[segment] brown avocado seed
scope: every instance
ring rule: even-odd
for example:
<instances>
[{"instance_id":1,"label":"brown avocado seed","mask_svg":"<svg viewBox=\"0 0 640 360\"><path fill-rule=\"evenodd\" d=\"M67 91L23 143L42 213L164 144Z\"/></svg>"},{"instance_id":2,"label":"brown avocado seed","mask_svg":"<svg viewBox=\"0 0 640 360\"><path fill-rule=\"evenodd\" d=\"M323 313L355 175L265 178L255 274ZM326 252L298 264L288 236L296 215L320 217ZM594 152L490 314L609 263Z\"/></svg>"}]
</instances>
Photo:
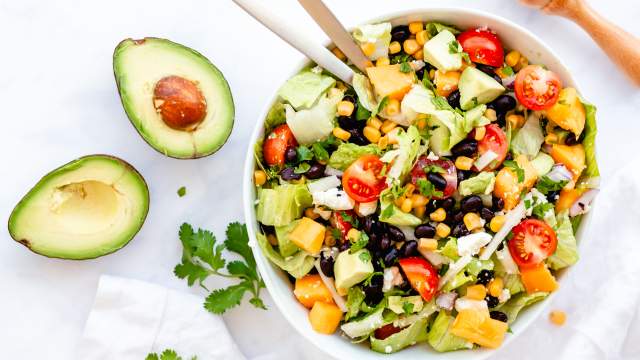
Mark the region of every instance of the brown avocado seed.
<instances>
[{"instance_id":1,"label":"brown avocado seed","mask_svg":"<svg viewBox=\"0 0 640 360\"><path fill-rule=\"evenodd\" d=\"M159 80L156 84L154 91L153 103L156 110L161 116L163 121L170 127L177 130L183 130L187 131L192 130L205 118L207 110L207 106L205 98L198 87L194 82L178 76L168 76Z\"/></svg>"}]
</instances>

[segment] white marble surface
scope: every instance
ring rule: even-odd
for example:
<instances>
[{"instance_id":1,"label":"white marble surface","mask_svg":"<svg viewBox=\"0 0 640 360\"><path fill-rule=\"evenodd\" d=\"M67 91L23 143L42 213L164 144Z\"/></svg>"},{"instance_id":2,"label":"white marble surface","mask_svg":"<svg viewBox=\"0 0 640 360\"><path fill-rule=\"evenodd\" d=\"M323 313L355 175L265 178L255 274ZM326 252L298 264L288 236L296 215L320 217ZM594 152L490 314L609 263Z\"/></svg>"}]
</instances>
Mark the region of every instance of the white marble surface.
<instances>
[{"instance_id":1,"label":"white marble surface","mask_svg":"<svg viewBox=\"0 0 640 360\"><path fill-rule=\"evenodd\" d=\"M0 342L4 359L71 359L94 295L99 275L105 273L150 281L184 291L199 292L174 277L171 271L181 255L176 231L183 220L212 230L221 237L228 222L242 219L240 179L247 139L266 98L278 88L278 82L301 56L238 9L228 0L189 1L143 0L130 1L30 0L0 0L0 29L2 48L0 59L0 114L2 126L0 133L0 185L0 218L7 219L14 204L44 173L76 157L93 153L110 153L128 160L146 177L153 198L147 222L136 238L125 249L104 258L79 262L55 260L34 255L12 241L5 231L0 236ZM194 161L167 159L150 148L134 131L121 108L113 78L111 57L114 46L124 37L162 36L195 48L207 56L223 71L232 88L236 105L236 124L227 145L214 156ZM353 24L398 8L406 9L435 4L475 7L504 16L534 31L560 55L572 71L587 99L599 105L599 159L605 184L607 177L638 153L640 92L630 85L580 28L562 19L543 16L518 4L515 0L383 1L368 0L354 1L326 0L345 24ZM279 358L321 358L321 353L296 335L267 298L271 311L256 310L247 304L223 316L244 354L250 357L288 348ZM613 21L640 35L640 8L631 1L592 1L594 6ZM270 0L274 11L320 41L325 38L293 0ZM533 359L538 345L527 340L527 333L496 354L495 358L526 354ZM532 327L547 327L552 335L546 346L561 347L563 343L550 339L562 334L563 328L551 328L546 319L539 319ZM188 196L179 199L175 191L185 184ZM563 293L554 301L562 301Z\"/></svg>"}]
</instances>

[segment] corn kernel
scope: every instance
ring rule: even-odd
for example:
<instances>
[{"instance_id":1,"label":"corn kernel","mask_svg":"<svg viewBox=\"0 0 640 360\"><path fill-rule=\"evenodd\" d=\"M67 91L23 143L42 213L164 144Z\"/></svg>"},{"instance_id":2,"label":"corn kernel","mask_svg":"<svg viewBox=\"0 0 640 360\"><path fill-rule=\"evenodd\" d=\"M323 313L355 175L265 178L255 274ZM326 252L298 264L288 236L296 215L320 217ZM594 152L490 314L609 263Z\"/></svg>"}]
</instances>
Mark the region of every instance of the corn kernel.
<instances>
[{"instance_id":1,"label":"corn kernel","mask_svg":"<svg viewBox=\"0 0 640 360\"><path fill-rule=\"evenodd\" d=\"M367 125L379 130L382 125L382 122L376 117L371 117L371 118L367 120Z\"/></svg>"},{"instance_id":2,"label":"corn kernel","mask_svg":"<svg viewBox=\"0 0 640 360\"><path fill-rule=\"evenodd\" d=\"M254 181L256 186L261 186L265 184L266 182L266 173L262 170L257 170L255 171L254 172Z\"/></svg>"},{"instance_id":3,"label":"corn kernel","mask_svg":"<svg viewBox=\"0 0 640 360\"><path fill-rule=\"evenodd\" d=\"M548 144L554 144L558 143L559 138L558 138L557 134L553 133L549 133L545 138L545 143Z\"/></svg>"},{"instance_id":4,"label":"corn kernel","mask_svg":"<svg viewBox=\"0 0 640 360\"><path fill-rule=\"evenodd\" d=\"M483 285L479 284L476 285L468 286L466 290L466 298L467 298L475 300L484 300L486 296L487 290Z\"/></svg>"},{"instance_id":5,"label":"corn kernel","mask_svg":"<svg viewBox=\"0 0 640 360\"><path fill-rule=\"evenodd\" d=\"M502 292L504 287L504 283L502 278L498 277L496 277L490 281L487 287L488 291L491 296L498 297L500 296Z\"/></svg>"},{"instance_id":6,"label":"corn kernel","mask_svg":"<svg viewBox=\"0 0 640 360\"><path fill-rule=\"evenodd\" d=\"M430 219L433 221L437 222L441 222L445 220L446 218L446 212L443 208L439 208L430 214Z\"/></svg>"},{"instance_id":7,"label":"corn kernel","mask_svg":"<svg viewBox=\"0 0 640 360\"><path fill-rule=\"evenodd\" d=\"M465 214L463 218L463 221L468 230L471 231L482 227L483 226L480 218L478 214L471 212L466 214Z\"/></svg>"},{"instance_id":8,"label":"corn kernel","mask_svg":"<svg viewBox=\"0 0 640 360\"><path fill-rule=\"evenodd\" d=\"M411 184L413 183L408 183L404 188L404 195L409 197L413 195L415 191L415 185Z\"/></svg>"},{"instance_id":9,"label":"corn kernel","mask_svg":"<svg viewBox=\"0 0 640 360\"><path fill-rule=\"evenodd\" d=\"M521 115L513 114L509 114L506 118L507 123L509 123L513 129L522 127L524 125L525 121L524 117Z\"/></svg>"},{"instance_id":10,"label":"corn kernel","mask_svg":"<svg viewBox=\"0 0 640 360\"><path fill-rule=\"evenodd\" d=\"M394 122L390 120L385 120L380 129L383 133L387 134L397 127L397 123Z\"/></svg>"},{"instance_id":11,"label":"corn kernel","mask_svg":"<svg viewBox=\"0 0 640 360\"><path fill-rule=\"evenodd\" d=\"M339 48L335 47L336 48L332 49L332 53L339 59L343 61L347 60L345 55Z\"/></svg>"},{"instance_id":12,"label":"corn kernel","mask_svg":"<svg viewBox=\"0 0 640 360\"><path fill-rule=\"evenodd\" d=\"M348 141L351 135L349 132L339 127L337 127L333 129L332 134L336 137L344 141Z\"/></svg>"},{"instance_id":13,"label":"corn kernel","mask_svg":"<svg viewBox=\"0 0 640 360\"><path fill-rule=\"evenodd\" d=\"M361 44L361 48L365 56L370 57L375 52L376 48L375 44L370 42L366 42L366 43Z\"/></svg>"},{"instance_id":14,"label":"corn kernel","mask_svg":"<svg viewBox=\"0 0 640 360\"><path fill-rule=\"evenodd\" d=\"M495 233L496 233L501 229L504 224L506 219L504 215L497 215L492 218L489 225L490 229Z\"/></svg>"},{"instance_id":15,"label":"corn kernel","mask_svg":"<svg viewBox=\"0 0 640 360\"><path fill-rule=\"evenodd\" d=\"M425 238L420 238L418 241L418 249L422 251L433 251L437 250L438 244L437 240L433 239Z\"/></svg>"},{"instance_id":16,"label":"corn kernel","mask_svg":"<svg viewBox=\"0 0 640 360\"><path fill-rule=\"evenodd\" d=\"M319 213L318 215L314 210L313 212L313 208L307 208L306 210L305 208L304 215L307 217L315 220L316 219L319 217Z\"/></svg>"},{"instance_id":17,"label":"corn kernel","mask_svg":"<svg viewBox=\"0 0 640 360\"><path fill-rule=\"evenodd\" d=\"M335 245L336 244L336 240L334 236L333 237L333 232L328 229L325 232L324 243L326 246L331 247Z\"/></svg>"},{"instance_id":18,"label":"corn kernel","mask_svg":"<svg viewBox=\"0 0 640 360\"><path fill-rule=\"evenodd\" d=\"M396 99L390 99L387 104L385 108L385 112L390 116L392 116L397 115L400 111L400 102Z\"/></svg>"},{"instance_id":19,"label":"corn kernel","mask_svg":"<svg viewBox=\"0 0 640 360\"><path fill-rule=\"evenodd\" d=\"M420 207L415 207L413 210L414 215L419 218L423 218L426 211L426 206L418 206Z\"/></svg>"},{"instance_id":20,"label":"corn kernel","mask_svg":"<svg viewBox=\"0 0 640 360\"><path fill-rule=\"evenodd\" d=\"M423 30L423 23L419 21L415 22L413 22L409 23L408 27L411 34L416 34Z\"/></svg>"},{"instance_id":21,"label":"corn kernel","mask_svg":"<svg viewBox=\"0 0 640 360\"><path fill-rule=\"evenodd\" d=\"M390 64L390 62L389 58L385 57L381 57L376 60L376 66L380 67L381 66L385 66Z\"/></svg>"},{"instance_id":22,"label":"corn kernel","mask_svg":"<svg viewBox=\"0 0 640 360\"><path fill-rule=\"evenodd\" d=\"M562 311L556 310L550 312L550 321L554 324L558 326L563 326L566 321L566 313Z\"/></svg>"},{"instance_id":23,"label":"corn kernel","mask_svg":"<svg viewBox=\"0 0 640 360\"><path fill-rule=\"evenodd\" d=\"M352 102L348 101L340 101L337 106L337 109L338 115L343 116L351 116L354 110L354 105Z\"/></svg>"},{"instance_id":24,"label":"corn kernel","mask_svg":"<svg viewBox=\"0 0 640 360\"><path fill-rule=\"evenodd\" d=\"M376 143L380 140L381 134L379 130L374 128L374 127L369 126L365 126L363 130L363 135L372 143Z\"/></svg>"},{"instance_id":25,"label":"corn kernel","mask_svg":"<svg viewBox=\"0 0 640 360\"><path fill-rule=\"evenodd\" d=\"M421 32L416 33L416 41L417 41L419 45L424 45L429 39L429 35L427 31L425 30L419 31Z\"/></svg>"},{"instance_id":26,"label":"corn kernel","mask_svg":"<svg viewBox=\"0 0 640 360\"><path fill-rule=\"evenodd\" d=\"M400 207L401 211L407 213L411 212L412 208L412 202L410 198L405 198Z\"/></svg>"},{"instance_id":27,"label":"corn kernel","mask_svg":"<svg viewBox=\"0 0 640 360\"><path fill-rule=\"evenodd\" d=\"M471 169L473 165L474 161L473 159L465 156L460 156L456 158L455 165L457 169L466 171Z\"/></svg>"},{"instance_id":28,"label":"corn kernel","mask_svg":"<svg viewBox=\"0 0 640 360\"><path fill-rule=\"evenodd\" d=\"M449 226L443 223L439 223L436 227L436 235L440 237L441 238L445 238L450 234L451 230Z\"/></svg>"},{"instance_id":29,"label":"corn kernel","mask_svg":"<svg viewBox=\"0 0 640 360\"><path fill-rule=\"evenodd\" d=\"M411 197L413 204L413 206L414 208L419 207L426 206L429 200L427 197L421 194L413 194Z\"/></svg>"},{"instance_id":30,"label":"corn kernel","mask_svg":"<svg viewBox=\"0 0 640 360\"><path fill-rule=\"evenodd\" d=\"M268 234L267 237L268 242L272 245L275 246L279 245L278 244L278 241L275 235L273 234Z\"/></svg>"},{"instance_id":31,"label":"corn kernel","mask_svg":"<svg viewBox=\"0 0 640 360\"><path fill-rule=\"evenodd\" d=\"M354 242L358 241L359 240L361 235L360 231L354 228L353 228L349 230L346 237L349 241Z\"/></svg>"},{"instance_id":32,"label":"corn kernel","mask_svg":"<svg viewBox=\"0 0 640 360\"><path fill-rule=\"evenodd\" d=\"M386 149L389 143L389 139L387 136L383 136L379 139L378 144L379 149L383 150Z\"/></svg>"},{"instance_id":33,"label":"corn kernel","mask_svg":"<svg viewBox=\"0 0 640 360\"><path fill-rule=\"evenodd\" d=\"M389 48L389 52L390 54L394 54L399 53L402 49L402 48L401 44L397 41L394 41L390 43Z\"/></svg>"},{"instance_id":34,"label":"corn kernel","mask_svg":"<svg viewBox=\"0 0 640 360\"><path fill-rule=\"evenodd\" d=\"M497 114L495 110L490 108L489 108L484 112L484 116L492 122L496 121L497 119Z\"/></svg>"},{"instance_id":35,"label":"corn kernel","mask_svg":"<svg viewBox=\"0 0 640 360\"><path fill-rule=\"evenodd\" d=\"M517 64L521 57L520 51L514 50L507 54L505 58L505 62L508 66L513 67Z\"/></svg>"},{"instance_id":36,"label":"corn kernel","mask_svg":"<svg viewBox=\"0 0 640 360\"><path fill-rule=\"evenodd\" d=\"M410 55L414 54L414 53L420 49L420 46L415 39L408 39L403 42L403 48L404 52Z\"/></svg>"},{"instance_id":37,"label":"corn kernel","mask_svg":"<svg viewBox=\"0 0 640 360\"><path fill-rule=\"evenodd\" d=\"M421 48L412 55L416 60L423 60L424 58L424 52L422 48Z\"/></svg>"},{"instance_id":38,"label":"corn kernel","mask_svg":"<svg viewBox=\"0 0 640 360\"><path fill-rule=\"evenodd\" d=\"M404 196L405 195L401 196L396 199L395 198L394 204L399 207L401 207L406 197Z\"/></svg>"},{"instance_id":39,"label":"corn kernel","mask_svg":"<svg viewBox=\"0 0 640 360\"><path fill-rule=\"evenodd\" d=\"M476 127L475 129L475 133L474 138L476 141L480 141L485 137L486 133L486 128L483 126L479 127Z\"/></svg>"},{"instance_id":40,"label":"corn kernel","mask_svg":"<svg viewBox=\"0 0 640 360\"><path fill-rule=\"evenodd\" d=\"M525 67L529 65L529 62L527 58L523 56L521 56L517 64L515 65L514 70L517 71L518 71Z\"/></svg>"}]
</instances>

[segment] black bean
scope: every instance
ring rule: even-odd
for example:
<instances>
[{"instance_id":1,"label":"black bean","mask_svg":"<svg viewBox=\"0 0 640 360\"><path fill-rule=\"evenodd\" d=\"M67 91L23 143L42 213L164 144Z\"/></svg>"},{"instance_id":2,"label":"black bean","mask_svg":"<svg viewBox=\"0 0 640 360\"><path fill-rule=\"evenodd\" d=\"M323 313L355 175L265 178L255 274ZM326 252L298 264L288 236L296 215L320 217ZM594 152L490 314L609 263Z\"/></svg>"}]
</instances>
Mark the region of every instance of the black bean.
<instances>
[{"instance_id":1,"label":"black bean","mask_svg":"<svg viewBox=\"0 0 640 360\"><path fill-rule=\"evenodd\" d=\"M467 173L464 171L458 169L457 172L457 177L458 183L462 182L463 181L467 178Z\"/></svg>"},{"instance_id":2,"label":"black bean","mask_svg":"<svg viewBox=\"0 0 640 360\"><path fill-rule=\"evenodd\" d=\"M482 269L479 273L477 277L477 284L488 285L490 281L494 278L494 272L491 270Z\"/></svg>"},{"instance_id":3,"label":"black bean","mask_svg":"<svg viewBox=\"0 0 640 360\"><path fill-rule=\"evenodd\" d=\"M447 97L447 101L451 107L456 108L460 108L460 92L457 90L453 92Z\"/></svg>"},{"instance_id":4,"label":"black bean","mask_svg":"<svg viewBox=\"0 0 640 360\"><path fill-rule=\"evenodd\" d=\"M286 181L299 180L302 176L302 174L296 174L293 167L288 167L284 168L280 173L281 178Z\"/></svg>"},{"instance_id":5,"label":"black bean","mask_svg":"<svg viewBox=\"0 0 640 360\"><path fill-rule=\"evenodd\" d=\"M452 198L448 198L439 201L439 207L440 207L446 210L450 210L454 207L455 203L455 200Z\"/></svg>"},{"instance_id":6,"label":"black bean","mask_svg":"<svg viewBox=\"0 0 640 360\"><path fill-rule=\"evenodd\" d=\"M399 253L399 251L394 247L392 247L384 256L383 260L386 266L390 266L394 264L398 257Z\"/></svg>"},{"instance_id":7,"label":"black bean","mask_svg":"<svg viewBox=\"0 0 640 360\"><path fill-rule=\"evenodd\" d=\"M370 235L374 232L378 221L373 215L368 215L370 216L365 217L363 221L363 228L366 233Z\"/></svg>"},{"instance_id":8,"label":"black bean","mask_svg":"<svg viewBox=\"0 0 640 360\"><path fill-rule=\"evenodd\" d=\"M492 199L492 209L495 211L501 211L504 207L504 201L502 198L494 197Z\"/></svg>"},{"instance_id":9,"label":"black bean","mask_svg":"<svg viewBox=\"0 0 640 360\"><path fill-rule=\"evenodd\" d=\"M481 218L488 222L493 218L494 214L494 212L488 208L484 207L483 207L480 213Z\"/></svg>"},{"instance_id":10,"label":"black bean","mask_svg":"<svg viewBox=\"0 0 640 360\"><path fill-rule=\"evenodd\" d=\"M489 308L494 308L499 305L499 299L496 297L489 295L488 294L485 298L485 302L486 301Z\"/></svg>"},{"instance_id":11,"label":"black bean","mask_svg":"<svg viewBox=\"0 0 640 360\"><path fill-rule=\"evenodd\" d=\"M426 71L426 67L424 67L416 71L415 72L415 73L419 80L422 80L424 76Z\"/></svg>"},{"instance_id":12,"label":"black bean","mask_svg":"<svg viewBox=\"0 0 640 360\"><path fill-rule=\"evenodd\" d=\"M386 251L387 250L391 247L392 243L392 242L387 234L383 234L380 238L379 243L379 247L382 251Z\"/></svg>"},{"instance_id":13,"label":"black bean","mask_svg":"<svg viewBox=\"0 0 640 360\"><path fill-rule=\"evenodd\" d=\"M401 25L394 27L391 32L392 38L393 41L397 41L401 43L402 45L402 42L409 38L410 34L410 32L408 26L404 25Z\"/></svg>"},{"instance_id":14,"label":"black bean","mask_svg":"<svg viewBox=\"0 0 640 360\"><path fill-rule=\"evenodd\" d=\"M415 229L414 232L415 237L419 239L420 238L433 238L435 235L436 231L435 227L427 223L427 224L418 225Z\"/></svg>"},{"instance_id":15,"label":"black bean","mask_svg":"<svg viewBox=\"0 0 640 360\"><path fill-rule=\"evenodd\" d=\"M504 313L500 311L491 311L490 314L490 316L492 319L507 323L508 321L508 316Z\"/></svg>"},{"instance_id":16,"label":"black bean","mask_svg":"<svg viewBox=\"0 0 640 360\"><path fill-rule=\"evenodd\" d=\"M478 147L478 142L472 139L468 139L462 141L454 146L451 150L454 157L463 156L472 157L476 154Z\"/></svg>"},{"instance_id":17,"label":"black bean","mask_svg":"<svg viewBox=\"0 0 640 360\"><path fill-rule=\"evenodd\" d=\"M457 223L459 224L455 225L451 233L451 236L458 238L469 234L469 231L464 223Z\"/></svg>"},{"instance_id":18,"label":"black bean","mask_svg":"<svg viewBox=\"0 0 640 360\"><path fill-rule=\"evenodd\" d=\"M495 249L498 251L502 251L504 247L504 242L500 242L497 248Z\"/></svg>"},{"instance_id":19,"label":"black bean","mask_svg":"<svg viewBox=\"0 0 640 360\"><path fill-rule=\"evenodd\" d=\"M363 134L361 129L351 129L347 131L351 134L351 135L348 141L357 145L363 146L368 144L370 143Z\"/></svg>"},{"instance_id":20,"label":"black bean","mask_svg":"<svg viewBox=\"0 0 640 360\"><path fill-rule=\"evenodd\" d=\"M295 148L294 147L290 147L286 149L285 154L285 159L287 163L297 163L297 152Z\"/></svg>"},{"instance_id":21,"label":"black bean","mask_svg":"<svg viewBox=\"0 0 640 360\"><path fill-rule=\"evenodd\" d=\"M305 174L305 176L309 179L317 179L324 176L324 174L326 166L316 162L311 165L309 169Z\"/></svg>"},{"instance_id":22,"label":"black bean","mask_svg":"<svg viewBox=\"0 0 640 360\"><path fill-rule=\"evenodd\" d=\"M405 242L402 247L401 250L402 257L410 257L415 256L419 253L417 251L418 245L417 241L413 240L412 240Z\"/></svg>"},{"instance_id":23,"label":"black bean","mask_svg":"<svg viewBox=\"0 0 640 360\"><path fill-rule=\"evenodd\" d=\"M463 222L464 213L460 211L450 211L444 221L448 226L453 227L459 223Z\"/></svg>"},{"instance_id":24,"label":"black bean","mask_svg":"<svg viewBox=\"0 0 640 360\"><path fill-rule=\"evenodd\" d=\"M334 275L334 260L333 258L329 256L325 257L326 256L322 253L321 252L320 263L320 267L323 273L328 277L333 277Z\"/></svg>"},{"instance_id":25,"label":"black bean","mask_svg":"<svg viewBox=\"0 0 640 360\"><path fill-rule=\"evenodd\" d=\"M473 212L477 212L481 209L482 205L482 200L479 196L475 195L471 195L466 197L461 200L460 206L461 210L465 213Z\"/></svg>"},{"instance_id":26,"label":"black bean","mask_svg":"<svg viewBox=\"0 0 640 360\"><path fill-rule=\"evenodd\" d=\"M501 95L493 101L486 106L493 109L498 113L505 114L509 111L514 109L516 106L516 100L512 96L506 95Z\"/></svg>"},{"instance_id":27,"label":"black bean","mask_svg":"<svg viewBox=\"0 0 640 360\"><path fill-rule=\"evenodd\" d=\"M483 64L476 64L476 69L477 69L489 75L495 73L495 67L489 65Z\"/></svg>"},{"instance_id":28,"label":"black bean","mask_svg":"<svg viewBox=\"0 0 640 360\"><path fill-rule=\"evenodd\" d=\"M575 145L579 143L578 139L576 137L573 133L570 133L566 136L565 141L565 145Z\"/></svg>"},{"instance_id":29,"label":"black bean","mask_svg":"<svg viewBox=\"0 0 640 360\"><path fill-rule=\"evenodd\" d=\"M456 213L455 213L453 217L456 222L462 222L465 214L461 211L460 211Z\"/></svg>"},{"instance_id":30,"label":"black bean","mask_svg":"<svg viewBox=\"0 0 640 360\"><path fill-rule=\"evenodd\" d=\"M349 241L344 241L344 242L340 244L339 249L340 252L344 251L349 249L351 245Z\"/></svg>"},{"instance_id":31,"label":"black bean","mask_svg":"<svg viewBox=\"0 0 640 360\"><path fill-rule=\"evenodd\" d=\"M344 101L348 101L354 104L356 104L356 100L354 96L350 94L346 94L343 98L342 100Z\"/></svg>"},{"instance_id":32,"label":"black bean","mask_svg":"<svg viewBox=\"0 0 640 360\"><path fill-rule=\"evenodd\" d=\"M365 293L365 300L369 305L373 305L377 304L382 300L383 296L382 288L383 286L383 277L380 275L376 275L371 278L371 282L363 286L363 290Z\"/></svg>"},{"instance_id":33,"label":"black bean","mask_svg":"<svg viewBox=\"0 0 640 360\"><path fill-rule=\"evenodd\" d=\"M555 203L558 198L560 191L551 191L547 193L546 197L549 202Z\"/></svg>"},{"instance_id":34,"label":"black bean","mask_svg":"<svg viewBox=\"0 0 640 360\"><path fill-rule=\"evenodd\" d=\"M433 184L436 189L442 191L446 188L447 184L447 182L442 175L441 175L437 173L428 173L427 176L427 180Z\"/></svg>"},{"instance_id":35,"label":"black bean","mask_svg":"<svg viewBox=\"0 0 640 360\"><path fill-rule=\"evenodd\" d=\"M392 225L388 225L388 231L389 237L392 241L396 242L400 242L405 241L405 236L403 232L398 228Z\"/></svg>"},{"instance_id":36,"label":"black bean","mask_svg":"<svg viewBox=\"0 0 640 360\"><path fill-rule=\"evenodd\" d=\"M363 129L366 123L365 121L360 121L355 119L351 117L344 116L340 116L338 119L338 123L340 127L346 130L351 131L349 130Z\"/></svg>"}]
</instances>

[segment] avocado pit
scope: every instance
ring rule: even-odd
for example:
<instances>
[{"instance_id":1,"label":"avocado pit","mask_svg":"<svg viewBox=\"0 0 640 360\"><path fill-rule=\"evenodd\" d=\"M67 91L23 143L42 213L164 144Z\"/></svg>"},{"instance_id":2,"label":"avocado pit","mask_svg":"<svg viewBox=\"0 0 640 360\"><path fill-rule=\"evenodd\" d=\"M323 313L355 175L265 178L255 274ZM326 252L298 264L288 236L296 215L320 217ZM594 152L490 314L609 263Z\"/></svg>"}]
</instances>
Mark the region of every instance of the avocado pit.
<instances>
[{"instance_id":1,"label":"avocado pit","mask_svg":"<svg viewBox=\"0 0 640 360\"><path fill-rule=\"evenodd\" d=\"M164 77L157 82L154 89L153 103L156 110L160 115L166 125L176 130L187 131L192 131L203 121L207 113L207 104L204 96L196 83L192 81L179 76L172 75Z\"/></svg>"}]
</instances>

